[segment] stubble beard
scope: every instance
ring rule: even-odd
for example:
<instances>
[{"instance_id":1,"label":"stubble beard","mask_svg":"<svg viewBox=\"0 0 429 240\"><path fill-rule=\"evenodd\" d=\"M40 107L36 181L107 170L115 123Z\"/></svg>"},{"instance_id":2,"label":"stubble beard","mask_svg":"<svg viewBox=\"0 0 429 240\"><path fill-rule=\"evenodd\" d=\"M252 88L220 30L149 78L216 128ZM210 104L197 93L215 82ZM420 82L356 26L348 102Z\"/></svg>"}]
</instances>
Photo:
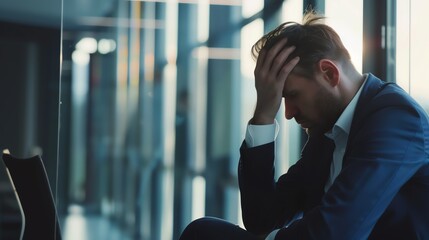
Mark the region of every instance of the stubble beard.
<instances>
[{"instance_id":1,"label":"stubble beard","mask_svg":"<svg viewBox=\"0 0 429 240\"><path fill-rule=\"evenodd\" d=\"M306 133L310 136L314 134L323 134L331 130L344 109L341 105L340 101L327 91L322 89L321 88L317 95L316 104L316 108L318 112L317 116L320 116L320 123L313 127L305 129Z\"/></svg>"}]
</instances>

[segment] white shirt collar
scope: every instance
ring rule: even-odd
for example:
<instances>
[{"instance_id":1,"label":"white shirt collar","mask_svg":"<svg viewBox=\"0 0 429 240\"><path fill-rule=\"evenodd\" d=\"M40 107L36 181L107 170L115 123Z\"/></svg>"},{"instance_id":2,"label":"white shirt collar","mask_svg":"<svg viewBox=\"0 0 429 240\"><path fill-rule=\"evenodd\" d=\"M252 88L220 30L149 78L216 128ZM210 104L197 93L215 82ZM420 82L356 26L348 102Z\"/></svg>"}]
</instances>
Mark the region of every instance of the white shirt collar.
<instances>
[{"instance_id":1,"label":"white shirt collar","mask_svg":"<svg viewBox=\"0 0 429 240\"><path fill-rule=\"evenodd\" d=\"M365 79L358 91L339 117L331 130L324 135L328 137L328 138L333 139L337 138L337 137L340 132L340 131L344 133L348 136L349 132L350 132L351 124L357 104L358 100L360 96L364 85L367 80L369 74L365 74Z\"/></svg>"}]
</instances>

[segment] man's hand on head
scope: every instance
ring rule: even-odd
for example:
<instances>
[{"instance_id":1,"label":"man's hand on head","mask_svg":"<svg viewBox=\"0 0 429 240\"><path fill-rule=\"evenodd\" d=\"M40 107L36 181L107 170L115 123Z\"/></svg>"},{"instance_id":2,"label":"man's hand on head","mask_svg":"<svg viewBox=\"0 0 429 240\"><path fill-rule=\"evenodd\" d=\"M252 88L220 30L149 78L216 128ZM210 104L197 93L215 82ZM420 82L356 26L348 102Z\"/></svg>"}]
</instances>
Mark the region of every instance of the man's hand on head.
<instances>
[{"instance_id":1,"label":"man's hand on head","mask_svg":"<svg viewBox=\"0 0 429 240\"><path fill-rule=\"evenodd\" d=\"M279 109L281 103L283 90L285 81L293 69L299 61L299 57L296 57L287 62L286 60L295 49L294 45L286 47L287 43L287 39L282 39L269 49L261 49L254 72L255 78L255 86L257 93L257 102L255 112L253 117L250 123L257 125L268 124L272 124Z\"/></svg>"}]
</instances>

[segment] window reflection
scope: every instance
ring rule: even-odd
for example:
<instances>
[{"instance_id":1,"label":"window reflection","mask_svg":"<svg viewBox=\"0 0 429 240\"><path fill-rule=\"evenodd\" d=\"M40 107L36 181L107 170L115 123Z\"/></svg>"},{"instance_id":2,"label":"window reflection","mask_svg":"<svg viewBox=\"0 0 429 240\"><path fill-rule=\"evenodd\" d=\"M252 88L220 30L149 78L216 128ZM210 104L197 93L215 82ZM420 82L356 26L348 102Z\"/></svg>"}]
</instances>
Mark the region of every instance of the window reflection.
<instances>
[{"instance_id":1,"label":"window reflection","mask_svg":"<svg viewBox=\"0 0 429 240\"><path fill-rule=\"evenodd\" d=\"M429 36L429 30L424 26L424 22L420 21L426 16L425 8L429 7L429 3L422 1L415 1L408 0L404 1L398 1L396 14L397 20L396 39L397 43L396 48L396 71L398 84L406 90L429 112L429 99L427 94L429 90L429 85L426 80L427 76L427 56L429 56L429 47L426 40Z\"/></svg>"},{"instance_id":2,"label":"window reflection","mask_svg":"<svg viewBox=\"0 0 429 240\"><path fill-rule=\"evenodd\" d=\"M349 50L352 60L352 62L358 71L362 71L362 57L363 45L362 41L363 27L363 19L364 15L363 10L363 0L345 1L325 0L326 14L327 17L326 22L336 30L340 36L345 46Z\"/></svg>"}]
</instances>

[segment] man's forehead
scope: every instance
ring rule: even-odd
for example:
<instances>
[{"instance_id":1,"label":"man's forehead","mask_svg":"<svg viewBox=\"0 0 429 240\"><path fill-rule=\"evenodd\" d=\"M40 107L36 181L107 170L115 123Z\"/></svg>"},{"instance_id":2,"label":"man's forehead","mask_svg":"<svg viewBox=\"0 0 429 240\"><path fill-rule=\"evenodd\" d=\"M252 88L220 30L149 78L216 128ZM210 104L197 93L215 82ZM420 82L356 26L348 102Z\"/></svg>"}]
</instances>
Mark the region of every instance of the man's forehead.
<instances>
[{"instance_id":1,"label":"man's forehead","mask_svg":"<svg viewBox=\"0 0 429 240\"><path fill-rule=\"evenodd\" d=\"M284 84L283 91L284 94L287 94L297 88L298 86L297 82L302 81L300 76L296 74L289 74L289 75L286 79Z\"/></svg>"},{"instance_id":2,"label":"man's forehead","mask_svg":"<svg viewBox=\"0 0 429 240\"><path fill-rule=\"evenodd\" d=\"M299 89L303 87L308 87L308 83L309 84L314 81L309 78L301 74L295 73L291 73L286 79L284 84L283 91L285 93L298 90Z\"/></svg>"},{"instance_id":3,"label":"man's forehead","mask_svg":"<svg viewBox=\"0 0 429 240\"><path fill-rule=\"evenodd\" d=\"M294 71L292 71L288 76L285 81L285 86L288 83L293 83L297 81L308 80L307 77L306 77L299 73Z\"/></svg>"}]
</instances>

